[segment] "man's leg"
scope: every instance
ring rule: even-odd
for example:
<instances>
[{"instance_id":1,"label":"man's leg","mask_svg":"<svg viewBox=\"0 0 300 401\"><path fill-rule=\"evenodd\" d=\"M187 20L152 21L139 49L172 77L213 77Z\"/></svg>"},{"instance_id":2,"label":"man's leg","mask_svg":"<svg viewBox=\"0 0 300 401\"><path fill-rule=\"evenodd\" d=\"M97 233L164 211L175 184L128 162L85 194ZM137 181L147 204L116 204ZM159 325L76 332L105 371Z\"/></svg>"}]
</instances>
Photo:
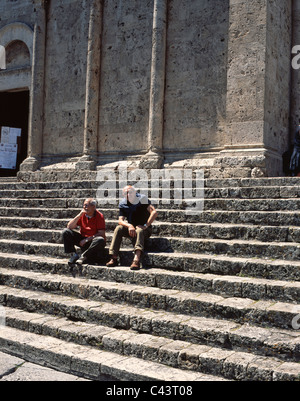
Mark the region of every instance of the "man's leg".
<instances>
[{"instance_id":1,"label":"man's leg","mask_svg":"<svg viewBox=\"0 0 300 401\"><path fill-rule=\"evenodd\" d=\"M109 251L109 255L111 256L111 260L107 264L108 267L113 267L117 265L117 260L123 237L129 237L129 235L128 228L120 225L118 225L115 230L114 233L111 245Z\"/></svg>"},{"instance_id":2,"label":"man's leg","mask_svg":"<svg viewBox=\"0 0 300 401\"><path fill-rule=\"evenodd\" d=\"M100 254L103 254L103 251L105 247L105 241L103 237L97 237L92 240L92 241L90 245L87 250L84 251L80 259L81 261L82 259L83 263L88 262L93 263L91 262L96 262Z\"/></svg>"},{"instance_id":3,"label":"man's leg","mask_svg":"<svg viewBox=\"0 0 300 401\"><path fill-rule=\"evenodd\" d=\"M62 234L65 252L66 254L70 254L69 265L72 266L79 258L79 256L76 251L75 246L75 245L79 246L79 244L83 237L82 237L80 233L74 231L69 229L65 229Z\"/></svg>"},{"instance_id":4,"label":"man's leg","mask_svg":"<svg viewBox=\"0 0 300 401\"><path fill-rule=\"evenodd\" d=\"M136 229L137 235L136 241L134 249L135 251L135 255L134 260L131 266L132 271L133 270L139 270L140 266L140 259L142 254L143 254L145 246L145 241L150 238L150 237L152 233L152 229L153 228L149 227L145 229L138 228Z\"/></svg>"}]
</instances>

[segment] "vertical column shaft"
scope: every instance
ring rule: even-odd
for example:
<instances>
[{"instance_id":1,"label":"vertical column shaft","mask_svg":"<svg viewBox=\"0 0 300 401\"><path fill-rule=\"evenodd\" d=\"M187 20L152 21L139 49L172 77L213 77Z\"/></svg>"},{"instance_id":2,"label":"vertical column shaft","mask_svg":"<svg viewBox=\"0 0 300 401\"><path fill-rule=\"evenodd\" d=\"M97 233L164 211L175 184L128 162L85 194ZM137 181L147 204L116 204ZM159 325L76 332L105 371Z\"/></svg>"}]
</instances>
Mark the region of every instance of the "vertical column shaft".
<instances>
[{"instance_id":1,"label":"vertical column shaft","mask_svg":"<svg viewBox=\"0 0 300 401\"><path fill-rule=\"evenodd\" d=\"M148 142L148 152L161 153L163 146L163 123L164 115L163 111L164 107L166 64L166 48L167 26L167 0L155 0L154 3L153 28L152 45L151 83L150 96L149 121Z\"/></svg>"},{"instance_id":2,"label":"vertical column shaft","mask_svg":"<svg viewBox=\"0 0 300 401\"><path fill-rule=\"evenodd\" d=\"M45 62L46 32L46 10L47 2L44 0L36 1L36 18L34 26L33 45L32 69L31 80L30 101L28 135L28 157L21 166L21 169L26 170L36 170L39 166L42 155L43 133L44 103L44 84Z\"/></svg>"},{"instance_id":3,"label":"vertical column shaft","mask_svg":"<svg viewBox=\"0 0 300 401\"><path fill-rule=\"evenodd\" d=\"M102 24L102 0L93 0L91 6L89 24L88 49L87 64L86 89L85 119L84 130L84 148L83 150L84 156L96 155L98 150L99 113L100 83L101 46Z\"/></svg>"}]
</instances>

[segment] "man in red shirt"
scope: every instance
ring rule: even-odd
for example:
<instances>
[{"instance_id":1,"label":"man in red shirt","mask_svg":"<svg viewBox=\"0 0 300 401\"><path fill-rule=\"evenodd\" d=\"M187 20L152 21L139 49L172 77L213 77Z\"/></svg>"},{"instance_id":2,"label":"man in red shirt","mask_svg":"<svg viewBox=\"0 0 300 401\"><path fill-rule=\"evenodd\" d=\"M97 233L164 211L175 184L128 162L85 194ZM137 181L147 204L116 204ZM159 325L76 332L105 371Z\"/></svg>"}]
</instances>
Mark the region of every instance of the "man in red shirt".
<instances>
[{"instance_id":1,"label":"man in red shirt","mask_svg":"<svg viewBox=\"0 0 300 401\"><path fill-rule=\"evenodd\" d=\"M68 264L72 269L76 264L81 265L87 263L95 263L100 254L102 254L106 243L105 228L105 222L103 214L96 209L96 201L91 198L85 200L82 211L73 219L68 223L67 228L63 232L63 238L65 250L65 253L71 254ZM81 258L76 251L75 245L80 247L83 252ZM80 226L80 233L73 230Z\"/></svg>"}]
</instances>

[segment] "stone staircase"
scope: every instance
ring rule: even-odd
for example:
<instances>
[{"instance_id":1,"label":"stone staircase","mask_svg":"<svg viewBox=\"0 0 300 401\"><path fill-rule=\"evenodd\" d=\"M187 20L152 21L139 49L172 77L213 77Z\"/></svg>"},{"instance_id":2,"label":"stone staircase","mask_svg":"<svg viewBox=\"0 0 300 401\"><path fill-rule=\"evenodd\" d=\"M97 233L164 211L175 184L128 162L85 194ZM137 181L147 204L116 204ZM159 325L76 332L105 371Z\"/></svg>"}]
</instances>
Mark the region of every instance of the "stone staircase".
<instances>
[{"instance_id":1,"label":"stone staircase","mask_svg":"<svg viewBox=\"0 0 300 401\"><path fill-rule=\"evenodd\" d=\"M148 244L142 270L134 272L127 268L133 256L129 239L123 242L120 267L107 269L104 265L105 259L98 266L87 266L71 275L61 241L61 233L68 221L78 213L86 197L96 196L97 182L91 181L21 182L0 180L0 312L5 313L6 325L0 328L0 351L20 357L28 361L94 380L112 380L219 381L223 380L250 381L295 381L300 379L300 192L298 178L205 180L205 200L203 213L187 214L184 203L177 205L173 198L168 205L161 198L156 206L159 216L154 225L154 233ZM118 211L117 205L107 204L99 207L107 220L108 245L117 222Z\"/></svg>"}]
</instances>

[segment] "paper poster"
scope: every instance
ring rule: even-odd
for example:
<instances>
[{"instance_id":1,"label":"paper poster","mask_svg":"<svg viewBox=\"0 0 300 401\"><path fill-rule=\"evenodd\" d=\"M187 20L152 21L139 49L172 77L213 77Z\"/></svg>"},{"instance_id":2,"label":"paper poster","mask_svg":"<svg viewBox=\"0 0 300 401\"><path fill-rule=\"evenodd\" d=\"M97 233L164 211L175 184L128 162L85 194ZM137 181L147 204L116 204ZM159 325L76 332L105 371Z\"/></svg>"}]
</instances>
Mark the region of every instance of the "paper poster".
<instances>
[{"instance_id":1,"label":"paper poster","mask_svg":"<svg viewBox=\"0 0 300 401\"><path fill-rule=\"evenodd\" d=\"M1 143L12 144L17 144L17 138L21 136L21 129L17 128L7 127L2 127L1 132Z\"/></svg>"},{"instance_id":2,"label":"paper poster","mask_svg":"<svg viewBox=\"0 0 300 401\"><path fill-rule=\"evenodd\" d=\"M18 144L1 143L0 144L0 168L5 169L16 169L17 155Z\"/></svg>"}]
</instances>

